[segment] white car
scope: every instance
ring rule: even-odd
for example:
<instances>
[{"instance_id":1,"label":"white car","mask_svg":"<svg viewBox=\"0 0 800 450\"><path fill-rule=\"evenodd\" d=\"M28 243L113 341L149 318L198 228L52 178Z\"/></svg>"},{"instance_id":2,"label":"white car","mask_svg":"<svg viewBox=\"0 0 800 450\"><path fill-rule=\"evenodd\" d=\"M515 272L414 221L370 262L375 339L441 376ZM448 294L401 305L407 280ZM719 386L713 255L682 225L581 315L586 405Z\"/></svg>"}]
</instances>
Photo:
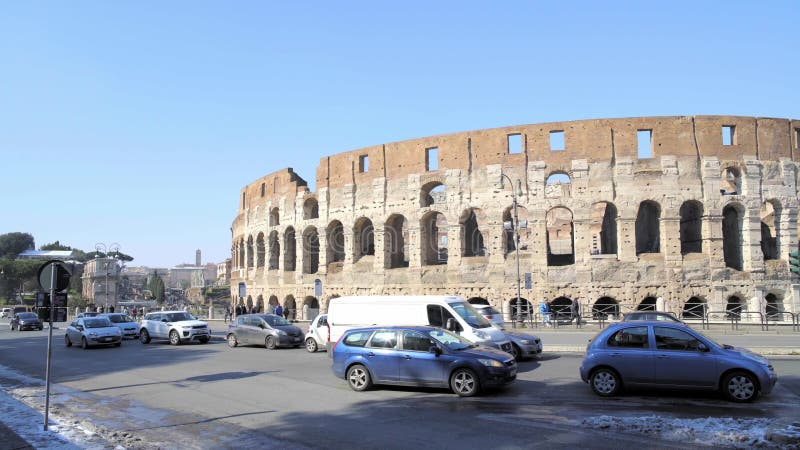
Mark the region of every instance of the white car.
<instances>
[{"instance_id":1,"label":"white car","mask_svg":"<svg viewBox=\"0 0 800 450\"><path fill-rule=\"evenodd\" d=\"M10 308L2 308L2 310L0 312L0 318L7 318L11 317L12 313L12 309Z\"/></svg>"},{"instance_id":2,"label":"white car","mask_svg":"<svg viewBox=\"0 0 800 450\"><path fill-rule=\"evenodd\" d=\"M313 321L310 324L306 333L305 345L307 350L312 353L315 352L321 348L326 349L329 334L327 318L327 314L322 314L315 317Z\"/></svg>"},{"instance_id":3,"label":"white car","mask_svg":"<svg viewBox=\"0 0 800 450\"><path fill-rule=\"evenodd\" d=\"M74 319L67 328L65 335L65 345L70 348L73 344L80 344L83 349L93 346L106 345L120 346L122 338L121 331L116 327L106 317L87 317Z\"/></svg>"},{"instance_id":4,"label":"white car","mask_svg":"<svg viewBox=\"0 0 800 450\"><path fill-rule=\"evenodd\" d=\"M150 343L151 339L168 339L172 345L179 345L185 342L198 341L203 344L207 343L210 339L210 331L207 323L196 319L193 315L184 311L163 311L148 313L142 320L139 332L139 341L144 344Z\"/></svg>"},{"instance_id":5,"label":"white car","mask_svg":"<svg viewBox=\"0 0 800 450\"><path fill-rule=\"evenodd\" d=\"M130 316L124 313L105 313L98 316L106 317L111 321L113 325L120 329L123 338L139 339L139 324Z\"/></svg>"}]
</instances>

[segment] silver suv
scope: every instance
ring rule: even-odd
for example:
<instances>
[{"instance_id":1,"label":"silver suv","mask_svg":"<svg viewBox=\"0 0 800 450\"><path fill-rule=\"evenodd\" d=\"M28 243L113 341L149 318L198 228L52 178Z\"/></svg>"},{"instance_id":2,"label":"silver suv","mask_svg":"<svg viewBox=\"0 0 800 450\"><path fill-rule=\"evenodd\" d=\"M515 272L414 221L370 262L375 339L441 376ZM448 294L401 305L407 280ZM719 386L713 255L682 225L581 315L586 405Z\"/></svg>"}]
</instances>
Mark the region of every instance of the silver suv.
<instances>
[{"instance_id":1,"label":"silver suv","mask_svg":"<svg viewBox=\"0 0 800 450\"><path fill-rule=\"evenodd\" d=\"M142 319L139 336L140 342L147 344L153 339L168 339L172 345L178 345L182 343L196 340L204 344L210 340L210 331L207 323L197 319L189 313L184 311L164 311L149 313Z\"/></svg>"}]
</instances>

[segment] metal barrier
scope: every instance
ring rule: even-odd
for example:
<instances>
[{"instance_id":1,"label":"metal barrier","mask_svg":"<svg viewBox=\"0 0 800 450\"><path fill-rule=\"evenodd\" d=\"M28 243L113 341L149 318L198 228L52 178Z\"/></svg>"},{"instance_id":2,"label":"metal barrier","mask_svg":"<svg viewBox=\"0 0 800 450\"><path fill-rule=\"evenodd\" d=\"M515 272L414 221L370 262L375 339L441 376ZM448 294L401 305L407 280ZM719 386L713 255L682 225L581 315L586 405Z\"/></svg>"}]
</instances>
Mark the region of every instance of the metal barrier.
<instances>
[{"instance_id":1,"label":"metal barrier","mask_svg":"<svg viewBox=\"0 0 800 450\"><path fill-rule=\"evenodd\" d=\"M709 329L711 320L713 318L718 317L725 318L722 320L730 321L732 330L739 330L739 324L742 323L742 316L746 317L758 317L758 321L744 321L744 325L752 325L756 324L760 325L762 331L767 331L763 314L759 311L750 311L740 310L730 311L707 311L703 323L703 329Z\"/></svg>"},{"instance_id":2,"label":"metal barrier","mask_svg":"<svg viewBox=\"0 0 800 450\"><path fill-rule=\"evenodd\" d=\"M774 324L776 322L787 323L781 319L788 316L791 322L792 330L795 331L798 329L798 324L797 322L798 316L790 312L773 311L764 315L764 326L765 330L769 331L769 323L771 320Z\"/></svg>"}]
</instances>

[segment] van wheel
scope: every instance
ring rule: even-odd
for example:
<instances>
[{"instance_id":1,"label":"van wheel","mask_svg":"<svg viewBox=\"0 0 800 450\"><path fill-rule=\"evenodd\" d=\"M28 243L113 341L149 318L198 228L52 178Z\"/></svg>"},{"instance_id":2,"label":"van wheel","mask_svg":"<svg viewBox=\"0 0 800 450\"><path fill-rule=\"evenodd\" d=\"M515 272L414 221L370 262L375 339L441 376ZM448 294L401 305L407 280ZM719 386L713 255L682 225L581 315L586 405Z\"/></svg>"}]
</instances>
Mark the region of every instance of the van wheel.
<instances>
[{"instance_id":1,"label":"van wheel","mask_svg":"<svg viewBox=\"0 0 800 450\"><path fill-rule=\"evenodd\" d=\"M179 333L175 330L172 330L169 334L169 336L170 344L176 346L181 344Z\"/></svg>"},{"instance_id":2,"label":"van wheel","mask_svg":"<svg viewBox=\"0 0 800 450\"><path fill-rule=\"evenodd\" d=\"M233 333L229 333L227 337L227 341L228 345L230 348L234 348L238 346L238 342L235 335Z\"/></svg>"},{"instance_id":3,"label":"van wheel","mask_svg":"<svg viewBox=\"0 0 800 450\"><path fill-rule=\"evenodd\" d=\"M476 395L480 391L480 386L478 378L472 370L467 368L459 368L451 375L450 382L451 389L458 395L462 397L468 397Z\"/></svg>"},{"instance_id":4,"label":"van wheel","mask_svg":"<svg viewBox=\"0 0 800 450\"><path fill-rule=\"evenodd\" d=\"M600 368L593 372L590 377L589 383L596 394L602 397L610 397L616 395L621 390L621 380L617 373L611 369L607 368Z\"/></svg>"},{"instance_id":5,"label":"van wheel","mask_svg":"<svg viewBox=\"0 0 800 450\"><path fill-rule=\"evenodd\" d=\"M142 344L147 344L149 343L151 339L147 330L145 329L141 329L140 332L139 339Z\"/></svg>"},{"instance_id":6,"label":"van wheel","mask_svg":"<svg viewBox=\"0 0 800 450\"><path fill-rule=\"evenodd\" d=\"M276 348L276 342L274 337L272 336L267 336L265 340L265 348L269 350L272 350Z\"/></svg>"},{"instance_id":7,"label":"van wheel","mask_svg":"<svg viewBox=\"0 0 800 450\"><path fill-rule=\"evenodd\" d=\"M723 392L728 399L735 402L750 402L756 398L758 394L758 386L755 377L750 373L742 371L737 371L729 374L724 378L722 385Z\"/></svg>"},{"instance_id":8,"label":"van wheel","mask_svg":"<svg viewBox=\"0 0 800 450\"><path fill-rule=\"evenodd\" d=\"M313 353L317 351L318 350L318 346L316 342L313 338L309 337L311 338L307 338L305 343L307 351Z\"/></svg>"},{"instance_id":9,"label":"van wheel","mask_svg":"<svg viewBox=\"0 0 800 450\"><path fill-rule=\"evenodd\" d=\"M347 377L348 383L353 390L361 392L370 388L372 384L370 375L367 369L363 365L357 364L350 367L347 372Z\"/></svg>"}]
</instances>

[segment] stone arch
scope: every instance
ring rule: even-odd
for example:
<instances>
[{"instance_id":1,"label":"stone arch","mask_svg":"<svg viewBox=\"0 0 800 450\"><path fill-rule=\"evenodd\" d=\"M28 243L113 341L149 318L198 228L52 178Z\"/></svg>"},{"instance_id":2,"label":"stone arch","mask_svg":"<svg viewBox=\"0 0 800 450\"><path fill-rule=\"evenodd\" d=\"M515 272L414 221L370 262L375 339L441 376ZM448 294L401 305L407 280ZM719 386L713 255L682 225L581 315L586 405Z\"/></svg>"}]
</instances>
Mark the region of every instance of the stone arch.
<instances>
[{"instance_id":1,"label":"stone arch","mask_svg":"<svg viewBox=\"0 0 800 450\"><path fill-rule=\"evenodd\" d=\"M570 319L572 315L571 312L572 299L568 297L564 296L560 296L550 302L550 310L552 317L556 320L566 320Z\"/></svg>"},{"instance_id":2,"label":"stone arch","mask_svg":"<svg viewBox=\"0 0 800 450\"><path fill-rule=\"evenodd\" d=\"M592 306L592 317L597 320L611 316L618 320L620 313L619 303L614 298L605 296L598 299Z\"/></svg>"},{"instance_id":3,"label":"stone arch","mask_svg":"<svg viewBox=\"0 0 800 450\"><path fill-rule=\"evenodd\" d=\"M247 249L246 253L247 259L246 267L251 269L254 265L254 253L253 236L249 234L247 242Z\"/></svg>"},{"instance_id":4,"label":"stone arch","mask_svg":"<svg viewBox=\"0 0 800 450\"><path fill-rule=\"evenodd\" d=\"M272 311L274 311L274 309L279 303L278 297L274 295L271 295L268 300L268 304L271 308Z\"/></svg>"},{"instance_id":5,"label":"stone arch","mask_svg":"<svg viewBox=\"0 0 800 450\"><path fill-rule=\"evenodd\" d=\"M290 226L285 230L283 242L284 242L284 247L283 270L286 271L296 271L296 234L294 228Z\"/></svg>"},{"instance_id":6,"label":"stone arch","mask_svg":"<svg viewBox=\"0 0 800 450\"><path fill-rule=\"evenodd\" d=\"M549 266L561 266L574 264L575 260L574 249L574 228L572 211L567 208L559 206L549 210L546 215L546 220L547 262Z\"/></svg>"},{"instance_id":7,"label":"stone arch","mask_svg":"<svg viewBox=\"0 0 800 450\"><path fill-rule=\"evenodd\" d=\"M400 214L392 214L387 220L384 226L384 250L385 254L384 261L385 269L409 267L408 250L408 222L404 216Z\"/></svg>"},{"instance_id":8,"label":"stone arch","mask_svg":"<svg viewBox=\"0 0 800 450\"><path fill-rule=\"evenodd\" d=\"M260 313L264 311L264 300L263 295L259 294L254 308L254 312L256 313Z\"/></svg>"},{"instance_id":9,"label":"stone arch","mask_svg":"<svg viewBox=\"0 0 800 450\"><path fill-rule=\"evenodd\" d=\"M320 307L319 302L317 298L313 296L306 296L303 301L302 312L302 320L313 320L319 313Z\"/></svg>"},{"instance_id":10,"label":"stone arch","mask_svg":"<svg viewBox=\"0 0 800 450\"><path fill-rule=\"evenodd\" d=\"M773 293L768 293L765 297L764 313L769 320L782 320L782 312L784 311L782 299Z\"/></svg>"},{"instance_id":11,"label":"stone arch","mask_svg":"<svg viewBox=\"0 0 800 450\"><path fill-rule=\"evenodd\" d=\"M303 204L303 220L319 219L319 208L317 199L313 197L307 197Z\"/></svg>"},{"instance_id":12,"label":"stone arch","mask_svg":"<svg viewBox=\"0 0 800 450\"><path fill-rule=\"evenodd\" d=\"M314 274L318 272L319 262L319 239L316 227L310 226L303 231L303 273L310 274Z\"/></svg>"},{"instance_id":13,"label":"stone arch","mask_svg":"<svg viewBox=\"0 0 800 450\"><path fill-rule=\"evenodd\" d=\"M681 315L683 319L702 319L705 315L707 308L707 303L705 299L697 296L693 296L687 300L683 307Z\"/></svg>"},{"instance_id":14,"label":"stone arch","mask_svg":"<svg viewBox=\"0 0 800 450\"><path fill-rule=\"evenodd\" d=\"M508 300L508 307L507 311L509 311L510 317L512 320L516 320L517 317L521 315L522 319L526 320L530 319L533 312L533 307L531 303L526 299L520 297L519 300L521 300L521 310L519 315L517 301L519 298L515 297Z\"/></svg>"},{"instance_id":15,"label":"stone arch","mask_svg":"<svg viewBox=\"0 0 800 450\"><path fill-rule=\"evenodd\" d=\"M653 296L646 297L637 305L636 310L639 311L656 311L657 303L657 298Z\"/></svg>"},{"instance_id":16,"label":"stone arch","mask_svg":"<svg viewBox=\"0 0 800 450\"><path fill-rule=\"evenodd\" d=\"M735 167L724 167L721 172L720 189L720 195L737 195L741 194L742 179L740 170Z\"/></svg>"},{"instance_id":17,"label":"stone arch","mask_svg":"<svg viewBox=\"0 0 800 450\"><path fill-rule=\"evenodd\" d=\"M354 240L353 246L354 256L353 261L357 261L364 256L373 256L375 253L374 230L373 223L369 218L361 217L355 223L353 232Z\"/></svg>"},{"instance_id":18,"label":"stone arch","mask_svg":"<svg viewBox=\"0 0 800 450\"><path fill-rule=\"evenodd\" d=\"M723 210L722 228L723 242L723 250L725 266L739 271L743 270L742 239L743 234L742 232L744 220L744 208L738 204L728 204Z\"/></svg>"},{"instance_id":19,"label":"stone arch","mask_svg":"<svg viewBox=\"0 0 800 450\"><path fill-rule=\"evenodd\" d=\"M760 211L761 249L765 261L770 260L780 259L780 227L781 205L779 201L775 200L769 200L762 203Z\"/></svg>"},{"instance_id":20,"label":"stone arch","mask_svg":"<svg viewBox=\"0 0 800 450\"><path fill-rule=\"evenodd\" d=\"M448 255L447 221L444 215L436 211L431 211L424 215L420 222L420 233L421 237L420 242L421 259L422 265L438 265L447 263Z\"/></svg>"},{"instance_id":21,"label":"stone arch","mask_svg":"<svg viewBox=\"0 0 800 450\"><path fill-rule=\"evenodd\" d=\"M251 295L248 295L247 298L245 305L247 309L248 312L252 309L253 305L253 300Z\"/></svg>"},{"instance_id":22,"label":"stone arch","mask_svg":"<svg viewBox=\"0 0 800 450\"><path fill-rule=\"evenodd\" d=\"M293 295L290 294L285 297L283 304L284 316L289 320L296 320L297 314L297 310L296 301Z\"/></svg>"},{"instance_id":23,"label":"stone arch","mask_svg":"<svg viewBox=\"0 0 800 450\"><path fill-rule=\"evenodd\" d=\"M602 254L614 255L618 253L617 238L617 220L618 214L617 209L614 204L610 202L602 201L593 204L590 211L590 232L591 236L590 253L595 255Z\"/></svg>"},{"instance_id":24,"label":"stone arch","mask_svg":"<svg viewBox=\"0 0 800 450\"><path fill-rule=\"evenodd\" d=\"M741 312L747 308L745 308L746 304L745 301L740 297L736 295L732 295L727 298L726 304L726 314L729 319L733 319L738 320L741 318Z\"/></svg>"},{"instance_id":25,"label":"stone arch","mask_svg":"<svg viewBox=\"0 0 800 450\"><path fill-rule=\"evenodd\" d=\"M691 200L683 203L680 209L680 232L681 254L684 255L690 253L702 253L702 227L703 205L699 201Z\"/></svg>"},{"instance_id":26,"label":"stone arch","mask_svg":"<svg viewBox=\"0 0 800 450\"><path fill-rule=\"evenodd\" d=\"M482 214L480 210L476 208L469 208L463 212L459 220L461 236L461 254L463 257L486 256L486 249L484 241L483 234L480 229L478 221L478 214Z\"/></svg>"},{"instance_id":27,"label":"stone arch","mask_svg":"<svg viewBox=\"0 0 800 450\"><path fill-rule=\"evenodd\" d=\"M513 205L506 208L503 213L503 243L504 253L506 256L516 250L516 245L514 241L514 231L517 226L514 222L514 208ZM519 244L520 250L527 250L527 244L530 240L531 231L528 225L528 212L527 208L517 205L517 214L519 223L519 227L525 227L517 229L519 236Z\"/></svg>"},{"instance_id":28,"label":"stone arch","mask_svg":"<svg viewBox=\"0 0 800 450\"><path fill-rule=\"evenodd\" d=\"M644 253L660 253L660 222L661 210L660 206L657 202L650 200L646 200L640 203L635 226L636 234L636 255Z\"/></svg>"},{"instance_id":29,"label":"stone arch","mask_svg":"<svg viewBox=\"0 0 800 450\"><path fill-rule=\"evenodd\" d=\"M280 246L279 239L277 231L272 231L269 236L269 263L268 270L279 270L280 253Z\"/></svg>"},{"instance_id":30,"label":"stone arch","mask_svg":"<svg viewBox=\"0 0 800 450\"><path fill-rule=\"evenodd\" d=\"M429 182L422 186L420 193L420 207L429 207L435 205L441 205L445 203L446 193L445 185L439 180Z\"/></svg>"},{"instance_id":31,"label":"stone arch","mask_svg":"<svg viewBox=\"0 0 800 450\"><path fill-rule=\"evenodd\" d=\"M472 297L468 299L468 303L472 305L490 305L489 301L486 299L482 297Z\"/></svg>"},{"instance_id":32,"label":"stone arch","mask_svg":"<svg viewBox=\"0 0 800 450\"><path fill-rule=\"evenodd\" d=\"M345 258L344 237L344 228L342 224L339 220L332 220L329 224L326 230L327 245L326 250L326 259L328 266L332 263L343 262Z\"/></svg>"},{"instance_id":33,"label":"stone arch","mask_svg":"<svg viewBox=\"0 0 800 450\"><path fill-rule=\"evenodd\" d=\"M256 267L263 267L265 263L265 252L266 254L265 246L265 242L264 233L260 232L257 237L256 242Z\"/></svg>"},{"instance_id":34,"label":"stone arch","mask_svg":"<svg viewBox=\"0 0 800 450\"><path fill-rule=\"evenodd\" d=\"M244 238L241 238L238 248L238 267L245 267L245 260L246 256L245 247L245 243Z\"/></svg>"},{"instance_id":35,"label":"stone arch","mask_svg":"<svg viewBox=\"0 0 800 450\"><path fill-rule=\"evenodd\" d=\"M279 209L278 207L274 207L270 209L269 214L269 225L270 227L279 225Z\"/></svg>"},{"instance_id":36,"label":"stone arch","mask_svg":"<svg viewBox=\"0 0 800 450\"><path fill-rule=\"evenodd\" d=\"M325 311L327 311L328 307L330 304L330 302L332 299L341 297L341 295L337 294L331 294L327 299L324 304Z\"/></svg>"},{"instance_id":37,"label":"stone arch","mask_svg":"<svg viewBox=\"0 0 800 450\"><path fill-rule=\"evenodd\" d=\"M545 180L545 198L556 198L571 197L571 178L568 173L562 170L557 170L550 173Z\"/></svg>"}]
</instances>

